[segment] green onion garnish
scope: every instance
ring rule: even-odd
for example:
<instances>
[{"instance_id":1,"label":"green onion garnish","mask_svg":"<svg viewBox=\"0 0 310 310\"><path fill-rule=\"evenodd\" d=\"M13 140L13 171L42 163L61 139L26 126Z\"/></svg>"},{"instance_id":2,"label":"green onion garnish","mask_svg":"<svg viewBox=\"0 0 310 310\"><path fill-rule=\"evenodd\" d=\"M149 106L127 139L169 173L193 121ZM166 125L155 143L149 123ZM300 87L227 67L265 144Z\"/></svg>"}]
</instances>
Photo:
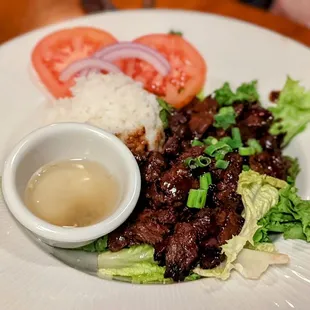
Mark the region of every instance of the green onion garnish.
<instances>
[{"instance_id":1,"label":"green onion garnish","mask_svg":"<svg viewBox=\"0 0 310 310\"><path fill-rule=\"evenodd\" d=\"M251 168L247 165L243 165L242 169L244 170L242 171L249 171L250 169Z\"/></svg>"},{"instance_id":2,"label":"green onion garnish","mask_svg":"<svg viewBox=\"0 0 310 310\"><path fill-rule=\"evenodd\" d=\"M217 139L211 136L210 136L202 141L205 143L203 144L208 145L215 145L218 141Z\"/></svg>"},{"instance_id":3,"label":"green onion garnish","mask_svg":"<svg viewBox=\"0 0 310 310\"><path fill-rule=\"evenodd\" d=\"M216 160L224 159L226 154L225 152L217 152L215 156L215 160L218 161Z\"/></svg>"},{"instance_id":4,"label":"green onion garnish","mask_svg":"<svg viewBox=\"0 0 310 310\"><path fill-rule=\"evenodd\" d=\"M214 117L215 120L214 127L219 128L223 128L224 130L228 129L231 125L236 123L235 116L235 112L233 107L222 107L219 111Z\"/></svg>"},{"instance_id":5,"label":"green onion garnish","mask_svg":"<svg viewBox=\"0 0 310 310\"><path fill-rule=\"evenodd\" d=\"M255 154L255 149L251 147L240 147L239 150L239 154L242 156L250 156Z\"/></svg>"},{"instance_id":6,"label":"green onion garnish","mask_svg":"<svg viewBox=\"0 0 310 310\"><path fill-rule=\"evenodd\" d=\"M261 153L263 151L262 147L259 142L255 139L249 139L247 142L247 143L250 147L254 148L256 154L257 153Z\"/></svg>"},{"instance_id":7,"label":"green onion garnish","mask_svg":"<svg viewBox=\"0 0 310 310\"><path fill-rule=\"evenodd\" d=\"M215 167L219 169L226 169L229 165L229 161L219 159L219 160L216 161Z\"/></svg>"},{"instance_id":8,"label":"green onion garnish","mask_svg":"<svg viewBox=\"0 0 310 310\"><path fill-rule=\"evenodd\" d=\"M220 141L214 145L211 145L206 148L204 152L210 156L215 157L216 153L220 150L226 154L232 151L232 148L227 144L221 141Z\"/></svg>"},{"instance_id":9,"label":"green onion garnish","mask_svg":"<svg viewBox=\"0 0 310 310\"><path fill-rule=\"evenodd\" d=\"M208 157L204 156L199 156L196 160L196 165L199 167L205 167L209 165L210 165L211 161L212 160Z\"/></svg>"},{"instance_id":10,"label":"green onion garnish","mask_svg":"<svg viewBox=\"0 0 310 310\"><path fill-rule=\"evenodd\" d=\"M236 146L235 148L243 147L242 146L242 140L240 132L240 129L236 127L235 127L233 128L232 129L232 138Z\"/></svg>"},{"instance_id":11,"label":"green onion garnish","mask_svg":"<svg viewBox=\"0 0 310 310\"><path fill-rule=\"evenodd\" d=\"M192 158L193 157L189 157L184 160L185 165L191 169L196 169L197 167L196 159Z\"/></svg>"},{"instance_id":12,"label":"green onion garnish","mask_svg":"<svg viewBox=\"0 0 310 310\"><path fill-rule=\"evenodd\" d=\"M196 146L204 146L204 143L198 140L199 139L195 139L193 140L192 140L191 144L193 147Z\"/></svg>"},{"instance_id":13,"label":"green onion garnish","mask_svg":"<svg viewBox=\"0 0 310 310\"><path fill-rule=\"evenodd\" d=\"M191 208L195 208L200 209L204 207L206 202L207 192L206 190L202 189L190 189L188 198L187 203L187 207Z\"/></svg>"},{"instance_id":14,"label":"green onion garnish","mask_svg":"<svg viewBox=\"0 0 310 310\"><path fill-rule=\"evenodd\" d=\"M228 137L224 137L219 140L227 144L233 149L239 148L240 147L239 143L233 140L232 138Z\"/></svg>"},{"instance_id":15,"label":"green onion garnish","mask_svg":"<svg viewBox=\"0 0 310 310\"><path fill-rule=\"evenodd\" d=\"M208 191L209 186L212 184L212 179L211 174L209 171L208 173L204 173L204 174L200 176L200 189L204 189L204 190Z\"/></svg>"}]
</instances>

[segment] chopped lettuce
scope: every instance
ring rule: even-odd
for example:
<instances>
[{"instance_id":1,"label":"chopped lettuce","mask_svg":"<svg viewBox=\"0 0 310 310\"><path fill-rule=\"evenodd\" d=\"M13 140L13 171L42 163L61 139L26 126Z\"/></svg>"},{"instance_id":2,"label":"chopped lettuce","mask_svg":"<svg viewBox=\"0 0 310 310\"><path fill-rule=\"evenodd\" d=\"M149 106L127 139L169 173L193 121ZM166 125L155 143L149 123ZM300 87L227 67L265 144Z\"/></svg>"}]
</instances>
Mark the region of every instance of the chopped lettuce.
<instances>
[{"instance_id":1,"label":"chopped lettuce","mask_svg":"<svg viewBox=\"0 0 310 310\"><path fill-rule=\"evenodd\" d=\"M221 108L220 108L218 113L214 116L215 121L213 125L217 128L222 128L225 130L227 130L231 125L236 124L236 120L235 119L236 115L234 110L233 107L223 107Z\"/></svg>"},{"instance_id":2,"label":"chopped lettuce","mask_svg":"<svg viewBox=\"0 0 310 310\"><path fill-rule=\"evenodd\" d=\"M245 248L240 252L234 264L234 268L244 277L250 279L258 279L262 273L266 271L270 265L281 264L285 264L289 263L289 258L287 255L278 253L263 251L252 250Z\"/></svg>"},{"instance_id":3,"label":"chopped lettuce","mask_svg":"<svg viewBox=\"0 0 310 310\"><path fill-rule=\"evenodd\" d=\"M103 268L99 269L99 275L103 277L125 277L133 283L158 283L156 282L165 283L169 283L173 280L164 278L165 268L159 266L154 263L149 263L143 262L145 263L140 263L134 264L130 267L118 268L111 268L107 269Z\"/></svg>"},{"instance_id":4,"label":"chopped lettuce","mask_svg":"<svg viewBox=\"0 0 310 310\"><path fill-rule=\"evenodd\" d=\"M296 135L304 130L310 120L310 91L306 91L305 88L300 85L299 82L292 79L288 76L284 87L280 94L277 104L269 109L273 114L275 121L270 129L270 133L274 135L284 134L283 146L286 146Z\"/></svg>"},{"instance_id":5,"label":"chopped lettuce","mask_svg":"<svg viewBox=\"0 0 310 310\"><path fill-rule=\"evenodd\" d=\"M215 98L221 107L222 106L229 106L233 104L233 103L237 101L241 101L254 102L259 100L259 95L257 91L257 81L253 81L249 83L244 83L240 86L237 88L235 93L232 91L230 86L227 82L219 89L218 89L214 92L215 96Z\"/></svg>"},{"instance_id":6,"label":"chopped lettuce","mask_svg":"<svg viewBox=\"0 0 310 310\"><path fill-rule=\"evenodd\" d=\"M107 235L95 240L95 241L80 248L78 249L81 250L82 250L86 252L99 252L99 253L107 250L107 241L108 237Z\"/></svg>"},{"instance_id":7,"label":"chopped lettuce","mask_svg":"<svg viewBox=\"0 0 310 310\"><path fill-rule=\"evenodd\" d=\"M154 248L149 245L138 245L125 249L123 249L118 252L112 252L108 251L98 255L98 276L105 278L112 278L135 283L173 283L172 279L164 277L165 267L158 266L153 258L154 252ZM199 275L193 273L184 280L187 281L191 281L199 279Z\"/></svg>"},{"instance_id":8,"label":"chopped lettuce","mask_svg":"<svg viewBox=\"0 0 310 310\"><path fill-rule=\"evenodd\" d=\"M215 277L224 280L228 279L232 269L236 269L245 276L249 275L253 275L257 276L262 274L266 269L266 264L252 266L257 269L254 271L243 271L240 265L244 264L244 255L241 256L241 262L238 262L238 258L246 246L250 245L254 246L254 242L253 237L255 233L259 228L257 222L274 206L278 203L279 197L279 189L286 187L287 183L281 180L271 177L265 175L261 175L251 170L249 171L243 171L239 177L238 187L237 192L241 195L244 206L244 211L243 216L245 220L244 225L239 235L235 236L222 246L222 249L226 256L226 261L220 265L220 266L210 270L206 270L199 268L195 268L193 272L205 277ZM247 252L245 257L252 256L260 251ZM285 262L284 259L279 261ZM270 264L271 260L267 260Z\"/></svg>"},{"instance_id":9,"label":"chopped lettuce","mask_svg":"<svg viewBox=\"0 0 310 310\"><path fill-rule=\"evenodd\" d=\"M260 227L255 234L254 239L255 243L264 242L270 242L269 233L283 233L283 237L286 239L301 239L310 242L310 201L305 201L298 197L296 187L288 186L280 190L280 199L277 205L270 210L258 223Z\"/></svg>"},{"instance_id":10,"label":"chopped lettuce","mask_svg":"<svg viewBox=\"0 0 310 310\"><path fill-rule=\"evenodd\" d=\"M125 268L130 267L136 264L143 263L155 263L153 258L154 254L154 249L152 246L144 244L146 245L131 246L130 248L123 249L117 252L112 252L110 251L104 252L98 255L98 269L110 269Z\"/></svg>"},{"instance_id":11,"label":"chopped lettuce","mask_svg":"<svg viewBox=\"0 0 310 310\"><path fill-rule=\"evenodd\" d=\"M295 185L296 179L301 169L297 158L294 158L287 156L284 157L288 160L289 160L291 165L288 171L287 183L291 185Z\"/></svg>"}]
</instances>

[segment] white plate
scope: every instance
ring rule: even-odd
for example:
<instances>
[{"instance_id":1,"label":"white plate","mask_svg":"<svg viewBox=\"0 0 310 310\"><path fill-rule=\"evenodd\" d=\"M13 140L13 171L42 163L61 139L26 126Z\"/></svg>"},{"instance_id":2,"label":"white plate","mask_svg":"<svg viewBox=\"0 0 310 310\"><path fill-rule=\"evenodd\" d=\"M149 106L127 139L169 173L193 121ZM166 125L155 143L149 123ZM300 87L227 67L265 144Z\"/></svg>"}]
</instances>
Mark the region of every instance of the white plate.
<instances>
[{"instance_id":1,"label":"white plate","mask_svg":"<svg viewBox=\"0 0 310 310\"><path fill-rule=\"evenodd\" d=\"M310 245L300 241L280 241L277 245L281 251L291 256L291 264L287 267L274 267L269 269L259 281L248 281L235 274L227 282L211 279L200 280L195 282L169 285L135 285L103 280L78 271L65 265L37 247L14 222L3 203L0 204L0 309L6 310L93 309L151 309L309 309L310 275L309 259L310 255ZM196 46L208 62L208 79L206 88L209 92L227 80L234 86L242 82L258 78L260 90L266 103L269 91L281 88L288 74L301 81L310 88L310 50L291 40L266 30L239 21L211 15L190 12L158 11L128 11L90 16L45 28L25 35L0 47L0 117L1 121L0 140L1 165L8 146L15 142L17 130L26 133L25 122L44 101L44 96L30 78L29 67L31 51L38 40L51 31L69 26L86 25L101 27L112 33L121 40L129 40L141 35L154 32L167 32L172 29L182 31L185 37ZM309 130L296 138L287 152L292 155L298 155L303 170L298 180L301 195L306 198L310 197L309 177L310 173L310 157L308 150L310 135Z\"/></svg>"}]
</instances>

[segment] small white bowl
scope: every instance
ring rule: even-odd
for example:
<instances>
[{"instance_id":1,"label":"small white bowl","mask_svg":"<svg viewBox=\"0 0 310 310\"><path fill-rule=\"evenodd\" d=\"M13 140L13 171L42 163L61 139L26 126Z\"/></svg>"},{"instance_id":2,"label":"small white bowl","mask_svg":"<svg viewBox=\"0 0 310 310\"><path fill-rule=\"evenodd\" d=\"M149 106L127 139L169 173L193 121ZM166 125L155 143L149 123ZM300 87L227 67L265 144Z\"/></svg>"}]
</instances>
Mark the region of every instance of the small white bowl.
<instances>
[{"instance_id":1,"label":"small white bowl","mask_svg":"<svg viewBox=\"0 0 310 310\"><path fill-rule=\"evenodd\" d=\"M98 238L111 232L123 223L133 211L139 197L141 186L141 179L138 165L130 150L115 136L99 128L84 124L72 123L59 123L38 129L25 137L17 144L8 157L5 163L2 180L3 196L10 211L19 222L44 242L50 245L65 248L76 248L89 243ZM40 167L51 162L75 158L75 159L87 159L101 163L117 179L121 189L121 196L119 204L112 215L98 223L87 227L70 228L57 226L40 219L30 212L23 202L24 191L30 178Z\"/></svg>"}]
</instances>

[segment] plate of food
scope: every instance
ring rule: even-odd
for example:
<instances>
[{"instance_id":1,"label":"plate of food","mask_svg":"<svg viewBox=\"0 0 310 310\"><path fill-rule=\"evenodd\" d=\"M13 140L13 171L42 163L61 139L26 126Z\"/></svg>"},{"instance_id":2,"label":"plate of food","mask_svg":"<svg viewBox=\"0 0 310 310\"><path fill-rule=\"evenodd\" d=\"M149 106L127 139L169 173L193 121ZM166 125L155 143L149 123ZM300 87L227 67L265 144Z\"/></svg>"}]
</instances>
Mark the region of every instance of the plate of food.
<instances>
[{"instance_id":1,"label":"plate of food","mask_svg":"<svg viewBox=\"0 0 310 310\"><path fill-rule=\"evenodd\" d=\"M4 44L0 50L0 109L1 113L0 150L2 170L2 186L0 215L1 309L101 309L216 309L220 308L259 309L308 309L310 274L308 263L310 252L310 159L308 149L310 113L310 52L308 48L280 35L240 21L203 13L163 10L142 10L97 14L42 28Z\"/></svg>"}]
</instances>

